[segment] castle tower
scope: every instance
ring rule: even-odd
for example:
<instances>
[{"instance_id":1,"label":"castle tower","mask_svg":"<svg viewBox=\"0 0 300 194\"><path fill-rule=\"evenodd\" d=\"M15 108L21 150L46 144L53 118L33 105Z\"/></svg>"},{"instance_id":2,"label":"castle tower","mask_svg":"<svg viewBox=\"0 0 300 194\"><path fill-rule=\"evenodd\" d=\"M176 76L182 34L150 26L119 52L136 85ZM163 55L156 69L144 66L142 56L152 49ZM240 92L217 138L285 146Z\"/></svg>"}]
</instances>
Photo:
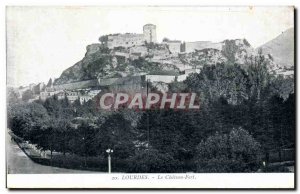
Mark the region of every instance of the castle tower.
<instances>
[{"instance_id":1,"label":"castle tower","mask_svg":"<svg viewBox=\"0 0 300 194\"><path fill-rule=\"evenodd\" d=\"M149 43L151 42L156 43L157 39L156 41L156 26L152 24L147 24L143 26L143 32L145 41Z\"/></svg>"}]
</instances>

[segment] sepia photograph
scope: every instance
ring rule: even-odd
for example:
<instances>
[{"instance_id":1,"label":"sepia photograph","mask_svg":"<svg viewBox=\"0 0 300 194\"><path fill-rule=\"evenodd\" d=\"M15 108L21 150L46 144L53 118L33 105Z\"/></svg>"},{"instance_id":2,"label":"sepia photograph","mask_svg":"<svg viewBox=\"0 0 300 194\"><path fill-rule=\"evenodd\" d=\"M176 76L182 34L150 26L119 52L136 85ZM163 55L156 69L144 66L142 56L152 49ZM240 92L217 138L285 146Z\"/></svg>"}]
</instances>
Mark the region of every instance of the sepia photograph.
<instances>
[{"instance_id":1,"label":"sepia photograph","mask_svg":"<svg viewBox=\"0 0 300 194\"><path fill-rule=\"evenodd\" d=\"M225 7L177 6L6 6L6 128L5 133L7 188L195 188L294 189L296 149L295 39L295 8L291 6L247 6ZM65 175L73 178L67 180Z\"/></svg>"}]
</instances>

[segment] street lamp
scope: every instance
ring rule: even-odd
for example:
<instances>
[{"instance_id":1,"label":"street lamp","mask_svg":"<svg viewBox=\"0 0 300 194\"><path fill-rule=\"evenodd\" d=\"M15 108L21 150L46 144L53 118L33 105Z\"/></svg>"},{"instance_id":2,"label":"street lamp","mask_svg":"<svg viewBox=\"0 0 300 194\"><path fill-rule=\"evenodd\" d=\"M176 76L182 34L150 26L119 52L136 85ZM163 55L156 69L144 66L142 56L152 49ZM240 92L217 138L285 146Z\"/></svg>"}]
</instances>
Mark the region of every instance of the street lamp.
<instances>
[{"instance_id":1,"label":"street lamp","mask_svg":"<svg viewBox=\"0 0 300 194\"><path fill-rule=\"evenodd\" d=\"M86 146L85 137L82 137L82 139L84 142L84 163L86 167L87 165L87 159Z\"/></svg>"},{"instance_id":2,"label":"street lamp","mask_svg":"<svg viewBox=\"0 0 300 194\"><path fill-rule=\"evenodd\" d=\"M108 154L108 173L111 173L111 158L110 154L114 152L113 151L112 149L107 149L106 151Z\"/></svg>"}]
</instances>

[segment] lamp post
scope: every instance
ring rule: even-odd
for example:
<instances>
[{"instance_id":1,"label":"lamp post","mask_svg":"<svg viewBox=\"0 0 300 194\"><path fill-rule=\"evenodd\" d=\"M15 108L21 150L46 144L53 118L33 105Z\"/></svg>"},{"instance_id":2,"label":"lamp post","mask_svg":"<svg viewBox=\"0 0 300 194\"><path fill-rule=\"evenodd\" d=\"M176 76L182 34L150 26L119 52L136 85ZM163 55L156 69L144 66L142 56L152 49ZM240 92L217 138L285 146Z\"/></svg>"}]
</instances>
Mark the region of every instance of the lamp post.
<instances>
[{"instance_id":1,"label":"lamp post","mask_svg":"<svg viewBox=\"0 0 300 194\"><path fill-rule=\"evenodd\" d=\"M111 173L111 158L110 154L114 152L113 151L112 149L107 149L106 151L108 154L108 173Z\"/></svg>"},{"instance_id":2,"label":"lamp post","mask_svg":"<svg viewBox=\"0 0 300 194\"><path fill-rule=\"evenodd\" d=\"M86 146L85 137L82 137L82 139L84 143L84 165L87 166L87 159Z\"/></svg>"}]
</instances>

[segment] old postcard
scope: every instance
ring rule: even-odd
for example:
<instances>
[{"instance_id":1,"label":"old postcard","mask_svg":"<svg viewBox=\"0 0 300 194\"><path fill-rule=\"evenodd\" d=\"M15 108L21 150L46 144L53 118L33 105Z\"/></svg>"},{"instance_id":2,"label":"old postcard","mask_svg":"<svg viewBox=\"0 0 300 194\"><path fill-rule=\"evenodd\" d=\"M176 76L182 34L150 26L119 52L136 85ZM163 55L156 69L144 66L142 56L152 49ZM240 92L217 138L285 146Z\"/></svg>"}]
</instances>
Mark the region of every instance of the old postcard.
<instances>
[{"instance_id":1,"label":"old postcard","mask_svg":"<svg viewBox=\"0 0 300 194\"><path fill-rule=\"evenodd\" d=\"M7 91L6 167L8 188L136 188L255 189L295 189L295 166L295 47L294 7L289 6L273 7L216 7L184 6L67 6L7 6L6 11Z\"/></svg>"}]
</instances>

